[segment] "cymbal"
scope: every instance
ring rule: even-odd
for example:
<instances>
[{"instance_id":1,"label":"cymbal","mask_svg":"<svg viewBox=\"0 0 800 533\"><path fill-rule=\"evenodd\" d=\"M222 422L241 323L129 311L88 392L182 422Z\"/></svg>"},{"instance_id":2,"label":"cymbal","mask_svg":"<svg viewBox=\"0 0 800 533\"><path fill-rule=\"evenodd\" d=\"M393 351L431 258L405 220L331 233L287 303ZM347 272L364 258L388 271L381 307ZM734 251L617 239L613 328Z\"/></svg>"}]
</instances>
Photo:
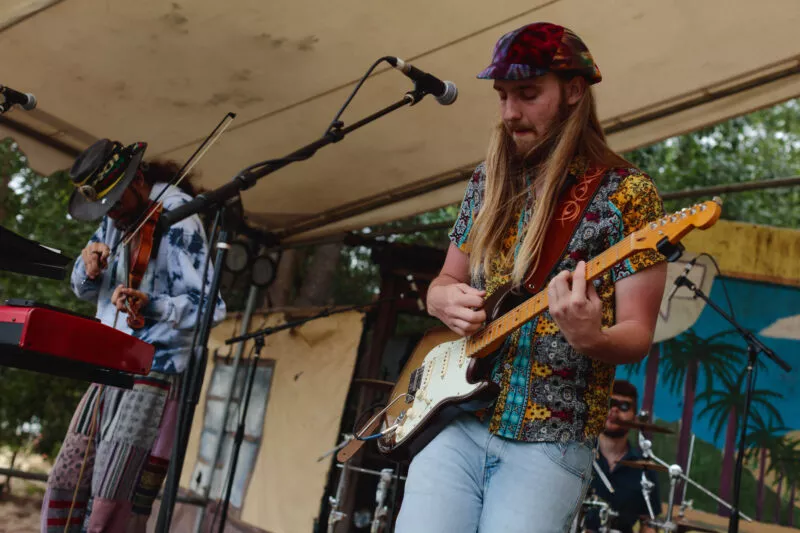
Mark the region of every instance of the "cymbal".
<instances>
[{"instance_id":1,"label":"cymbal","mask_svg":"<svg viewBox=\"0 0 800 533\"><path fill-rule=\"evenodd\" d=\"M620 465L638 469L655 471L666 472L670 470L661 464L650 461L644 460L621 460L616 464Z\"/></svg>"},{"instance_id":2,"label":"cymbal","mask_svg":"<svg viewBox=\"0 0 800 533\"><path fill-rule=\"evenodd\" d=\"M614 418L613 423L624 428L642 431L648 431L657 433L674 434L674 431L668 428L650 423L641 422L634 420L630 421L626 421Z\"/></svg>"}]
</instances>

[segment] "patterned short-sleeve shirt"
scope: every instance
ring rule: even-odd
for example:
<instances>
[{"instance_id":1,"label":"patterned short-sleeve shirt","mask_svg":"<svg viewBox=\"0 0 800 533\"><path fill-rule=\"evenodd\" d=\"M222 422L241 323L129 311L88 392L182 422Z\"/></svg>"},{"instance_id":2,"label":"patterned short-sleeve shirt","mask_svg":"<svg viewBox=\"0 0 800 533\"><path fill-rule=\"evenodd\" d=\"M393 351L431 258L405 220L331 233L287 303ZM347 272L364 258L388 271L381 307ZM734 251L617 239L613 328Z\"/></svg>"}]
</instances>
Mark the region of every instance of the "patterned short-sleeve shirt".
<instances>
[{"instance_id":1,"label":"patterned short-sleeve shirt","mask_svg":"<svg viewBox=\"0 0 800 533\"><path fill-rule=\"evenodd\" d=\"M581 355L571 347L548 312L544 312L524 325L506 339L498 355L492 378L501 388L490 422L490 431L505 438L530 442L581 441L593 438L603 430L616 366ZM663 215L663 206L655 186L649 176L634 168L613 168L606 171L602 182L577 227L555 272L575 269L578 261L591 259L632 233ZM602 327L611 327L615 322L614 282L664 260L656 251L639 252L613 267L594 282L602 304ZM468 185L459 215L450 234L451 241L463 251L469 254L469 233L482 203L486 178L485 167L482 163L476 169ZM507 256L515 245L518 233L531 218L532 201L518 216L516 224L509 228L501 253ZM486 290L489 295L511 278L494 267L494 273L487 278L481 274L472 279L473 286ZM579 180L589 165L578 158L570 167L570 173ZM493 264L501 264L498 256Z\"/></svg>"}]
</instances>

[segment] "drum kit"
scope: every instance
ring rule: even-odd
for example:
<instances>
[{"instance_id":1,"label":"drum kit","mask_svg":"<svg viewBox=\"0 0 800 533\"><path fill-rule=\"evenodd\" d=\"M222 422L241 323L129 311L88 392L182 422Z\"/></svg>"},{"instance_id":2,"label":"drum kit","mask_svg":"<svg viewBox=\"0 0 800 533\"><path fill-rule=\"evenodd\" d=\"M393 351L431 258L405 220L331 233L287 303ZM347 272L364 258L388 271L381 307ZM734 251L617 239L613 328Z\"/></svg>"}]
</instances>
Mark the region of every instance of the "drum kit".
<instances>
[{"instance_id":1,"label":"drum kit","mask_svg":"<svg viewBox=\"0 0 800 533\"><path fill-rule=\"evenodd\" d=\"M669 533L697 531L715 533L723 530L710 528L707 524L685 519L685 511L692 508L692 500L686 500L686 488L690 484L721 504L730 509L730 505L711 492L688 477L692 459L694 444L694 435L692 439L689 452L689 461L686 474L678 464L668 464L653 453L652 442L644 436L649 433L675 433L670 429L648 422L649 415L643 411L632 421L615 420L616 425L638 432L638 443L644 459L618 461L618 465L641 470L642 474L640 484L642 496L647 505L649 517L645 522L657 531ZM586 530L586 518L591 514L597 515L600 524L598 533L615 533L615 520L620 514L594 493L583 501L572 525L570 533L579 533ZM663 519L658 519L651 505L650 495L655 484L644 474L648 471L663 472L668 474L670 482L667 509ZM594 471L610 493L615 493L614 488L596 461L594 461ZM684 485L677 516L673 516L676 499L676 491L679 481L683 481ZM740 512L740 516L749 521L753 519Z\"/></svg>"}]
</instances>

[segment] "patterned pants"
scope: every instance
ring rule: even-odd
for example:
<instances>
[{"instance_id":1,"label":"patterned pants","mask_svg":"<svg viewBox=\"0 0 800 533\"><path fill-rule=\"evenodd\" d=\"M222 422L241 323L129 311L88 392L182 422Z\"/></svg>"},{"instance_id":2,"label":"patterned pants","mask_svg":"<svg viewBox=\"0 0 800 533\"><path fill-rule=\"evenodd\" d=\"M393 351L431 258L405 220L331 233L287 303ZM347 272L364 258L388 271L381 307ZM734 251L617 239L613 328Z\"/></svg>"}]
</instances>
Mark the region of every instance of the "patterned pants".
<instances>
[{"instance_id":1,"label":"patterned pants","mask_svg":"<svg viewBox=\"0 0 800 533\"><path fill-rule=\"evenodd\" d=\"M165 478L173 442L179 391L179 376L154 373L136 380L132 390L92 384L83 397L75 413L49 478L41 515L41 531L49 533L110 532L124 532L143 531L152 509L152 504Z\"/></svg>"}]
</instances>

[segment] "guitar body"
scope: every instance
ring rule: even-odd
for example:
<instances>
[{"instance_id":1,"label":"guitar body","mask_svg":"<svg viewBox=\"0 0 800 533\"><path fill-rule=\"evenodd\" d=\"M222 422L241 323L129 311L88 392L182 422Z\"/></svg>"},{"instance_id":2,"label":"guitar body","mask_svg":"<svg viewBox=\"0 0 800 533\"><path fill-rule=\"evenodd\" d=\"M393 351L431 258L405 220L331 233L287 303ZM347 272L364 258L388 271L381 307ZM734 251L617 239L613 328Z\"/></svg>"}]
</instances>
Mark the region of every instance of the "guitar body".
<instances>
[{"instance_id":1,"label":"guitar body","mask_svg":"<svg viewBox=\"0 0 800 533\"><path fill-rule=\"evenodd\" d=\"M441 429L468 406L472 409L487 405L495 398L499 388L488 380L488 376L471 376L470 366L476 361L466 356L466 340L444 327L430 329L419 342L402 371L390 395L390 401L397 400L386 410L383 430L398 423L398 428L377 441L379 450L383 453L399 459L413 456L427 444Z\"/></svg>"}]
</instances>

